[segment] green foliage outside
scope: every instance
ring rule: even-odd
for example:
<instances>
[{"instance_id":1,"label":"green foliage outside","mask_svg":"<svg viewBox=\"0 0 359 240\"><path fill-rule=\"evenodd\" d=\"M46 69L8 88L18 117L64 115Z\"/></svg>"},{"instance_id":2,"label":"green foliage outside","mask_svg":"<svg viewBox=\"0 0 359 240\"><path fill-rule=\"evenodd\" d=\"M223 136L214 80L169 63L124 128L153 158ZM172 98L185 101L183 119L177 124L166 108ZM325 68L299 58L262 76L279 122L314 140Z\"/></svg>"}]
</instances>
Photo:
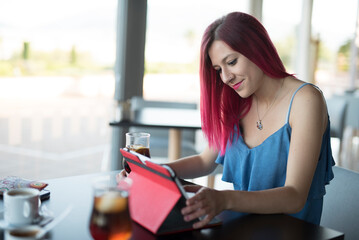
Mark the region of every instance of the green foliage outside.
<instances>
[{"instance_id":1,"label":"green foliage outside","mask_svg":"<svg viewBox=\"0 0 359 240\"><path fill-rule=\"evenodd\" d=\"M103 66L92 60L90 53L77 51L75 46L68 51L60 50L55 50L50 52L36 51L32 51L30 42L25 42L21 51L15 52L11 58L5 61L0 59L0 76L31 76L35 75L48 76L61 76L89 74L100 74L104 71L112 70L114 66Z\"/></svg>"},{"instance_id":2,"label":"green foliage outside","mask_svg":"<svg viewBox=\"0 0 359 240\"><path fill-rule=\"evenodd\" d=\"M339 49L337 52L329 48L319 39L318 62L318 69L328 70L333 68L333 64L336 64L338 71L349 71L350 57L351 40L346 41ZM295 68L296 51L296 44L298 44L295 37L294 32L293 34L282 40L274 43L281 58L288 72L293 72Z\"/></svg>"},{"instance_id":3,"label":"green foliage outside","mask_svg":"<svg viewBox=\"0 0 359 240\"><path fill-rule=\"evenodd\" d=\"M55 50L50 52L32 51L30 42L24 42L22 50L14 53L12 57L5 61L0 59L0 76L23 76L40 75L44 76L49 75L57 76L66 75L100 74L105 71L112 70L114 66L103 66L95 62L89 52L79 52L74 45L69 51L59 50ZM328 48L320 41L318 56L319 63L318 67L324 69L332 67L333 61L336 62L338 70L343 71L348 71L349 67L350 39L339 48L336 54ZM152 62L145 61L145 74L198 74L199 68L199 57L191 63ZM288 72L293 72L295 68L294 64L296 44L296 38L293 34L279 42L275 42L276 48ZM193 38L191 32L187 32L187 39Z\"/></svg>"},{"instance_id":4,"label":"green foliage outside","mask_svg":"<svg viewBox=\"0 0 359 240\"><path fill-rule=\"evenodd\" d=\"M347 40L344 44L339 47L338 53L338 57L337 64L338 70L343 71L347 71L349 70L350 62L350 54L351 44L351 40Z\"/></svg>"},{"instance_id":5,"label":"green foliage outside","mask_svg":"<svg viewBox=\"0 0 359 240\"><path fill-rule=\"evenodd\" d=\"M177 63L167 62L153 62L145 61L145 74L198 74L199 68L199 52L198 55L197 59L193 60L193 62L185 63L181 63L175 62ZM189 47L193 47L195 44L197 38L198 41L195 30L189 29L184 32L183 38L187 41L186 42Z\"/></svg>"},{"instance_id":6,"label":"green foliage outside","mask_svg":"<svg viewBox=\"0 0 359 240\"><path fill-rule=\"evenodd\" d=\"M323 67L330 65L330 67L332 67L331 63L333 62L336 56L334 55L337 55L322 42L320 42L319 45L318 60L319 58L319 65Z\"/></svg>"},{"instance_id":7,"label":"green foliage outside","mask_svg":"<svg viewBox=\"0 0 359 240\"><path fill-rule=\"evenodd\" d=\"M344 55L344 56L349 58L349 56L351 45L351 40L347 40L344 44L339 47L338 53L340 53Z\"/></svg>"},{"instance_id":8,"label":"green foliage outside","mask_svg":"<svg viewBox=\"0 0 359 240\"><path fill-rule=\"evenodd\" d=\"M29 58L29 51L30 43L28 42L24 42L23 48L22 57L24 60L28 60Z\"/></svg>"},{"instance_id":9,"label":"green foliage outside","mask_svg":"<svg viewBox=\"0 0 359 240\"><path fill-rule=\"evenodd\" d=\"M295 50L295 45L296 43L294 35L291 35L279 42L275 42L274 44L276 47L278 53L285 67L288 72L293 72L295 68L293 58L293 54Z\"/></svg>"},{"instance_id":10,"label":"green foliage outside","mask_svg":"<svg viewBox=\"0 0 359 240\"><path fill-rule=\"evenodd\" d=\"M199 64L198 62L186 63L178 63L158 62L146 62L145 65L145 74L193 74L197 74L199 70Z\"/></svg>"}]
</instances>

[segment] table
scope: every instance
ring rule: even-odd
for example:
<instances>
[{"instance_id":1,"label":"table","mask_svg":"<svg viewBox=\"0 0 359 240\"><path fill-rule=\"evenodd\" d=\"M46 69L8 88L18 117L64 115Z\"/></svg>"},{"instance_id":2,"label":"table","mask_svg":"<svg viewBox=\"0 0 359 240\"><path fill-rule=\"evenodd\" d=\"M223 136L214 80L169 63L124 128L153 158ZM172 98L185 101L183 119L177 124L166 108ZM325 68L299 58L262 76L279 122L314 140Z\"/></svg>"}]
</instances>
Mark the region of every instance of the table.
<instances>
[{"instance_id":1,"label":"table","mask_svg":"<svg viewBox=\"0 0 359 240\"><path fill-rule=\"evenodd\" d=\"M204 239L209 240L256 239L260 240L263 239L284 239L311 239L315 240L328 239L344 239L344 235L337 231L312 224L306 222L287 215L280 214L272 215L249 215L243 218L228 220L228 215L224 214L221 217L225 222L222 226L209 229L191 231L179 234L163 236L155 236L134 222L132 240L136 240L159 239L164 240L168 239L175 240L190 239L199 240ZM49 235L49 239L53 240L76 239L85 240L92 239L88 228L90 215L92 207L92 195L91 182L98 177L107 173L93 174L53 179L45 181L49 184L48 188L51 192L50 199L43 202L54 214L55 218L57 216L71 204L73 207L69 215L52 230ZM4 209L2 199L0 202L0 210ZM0 240L4 238L0 231ZM118 172L111 172L112 175Z\"/></svg>"},{"instance_id":2,"label":"table","mask_svg":"<svg viewBox=\"0 0 359 240\"><path fill-rule=\"evenodd\" d=\"M181 154L181 131L185 129L197 130L201 129L200 113L199 110L193 109L183 109L161 108L144 108L134 112L131 117L131 120L123 120L110 122L110 126L117 127L137 127L160 128L164 128L169 129L168 160L174 160L180 158Z\"/></svg>"}]
</instances>

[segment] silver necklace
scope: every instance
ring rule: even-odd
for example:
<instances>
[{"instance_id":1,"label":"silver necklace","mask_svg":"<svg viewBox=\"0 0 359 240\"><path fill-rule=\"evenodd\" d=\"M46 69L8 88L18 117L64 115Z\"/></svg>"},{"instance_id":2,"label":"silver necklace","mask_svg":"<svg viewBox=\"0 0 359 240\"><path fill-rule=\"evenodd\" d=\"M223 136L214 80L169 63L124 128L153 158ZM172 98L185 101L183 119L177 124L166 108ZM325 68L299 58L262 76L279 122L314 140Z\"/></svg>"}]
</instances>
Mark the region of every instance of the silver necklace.
<instances>
[{"instance_id":1,"label":"silver necklace","mask_svg":"<svg viewBox=\"0 0 359 240\"><path fill-rule=\"evenodd\" d=\"M258 101L256 97L256 100L258 120L256 123L257 129L262 131L263 127L262 121L273 105L276 100L283 85L284 80L283 78L281 85L281 86L278 90L271 104L268 108L264 114L262 118L260 117L258 109Z\"/></svg>"}]
</instances>

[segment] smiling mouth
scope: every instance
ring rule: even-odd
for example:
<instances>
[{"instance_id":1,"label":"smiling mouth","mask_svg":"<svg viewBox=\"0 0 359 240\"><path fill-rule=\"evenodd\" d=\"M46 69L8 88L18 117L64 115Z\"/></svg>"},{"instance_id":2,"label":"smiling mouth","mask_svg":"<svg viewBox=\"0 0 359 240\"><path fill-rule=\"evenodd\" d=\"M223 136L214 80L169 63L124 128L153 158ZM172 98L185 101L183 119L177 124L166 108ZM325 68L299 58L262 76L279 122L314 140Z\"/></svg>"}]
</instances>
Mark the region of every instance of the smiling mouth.
<instances>
[{"instance_id":1,"label":"smiling mouth","mask_svg":"<svg viewBox=\"0 0 359 240\"><path fill-rule=\"evenodd\" d=\"M240 87L244 80L241 81L231 87L235 90L236 90Z\"/></svg>"}]
</instances>

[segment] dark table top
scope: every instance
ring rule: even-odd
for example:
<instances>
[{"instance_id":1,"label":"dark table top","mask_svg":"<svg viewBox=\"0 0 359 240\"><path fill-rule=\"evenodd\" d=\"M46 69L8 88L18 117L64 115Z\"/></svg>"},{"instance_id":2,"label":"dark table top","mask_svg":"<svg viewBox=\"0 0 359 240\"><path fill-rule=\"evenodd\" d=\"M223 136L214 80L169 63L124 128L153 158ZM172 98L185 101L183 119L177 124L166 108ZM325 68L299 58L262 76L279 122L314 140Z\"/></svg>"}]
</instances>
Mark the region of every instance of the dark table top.
<instances>
[{"instance_id":1,"label":"dark table top","mask_svg":"<svg viewBox=\"0 0 359 240\"><path fill-rule=\"evenodd\" d=\"M129 126L146 127L166 128L189 129L201 129L200 113L199 110L191 109L182 109L160 108L145 108L141 110L135 111L132 115L131 120L122 120L114 121L110 122L110 126L131 127Z\"/></svg>"},{"instance_id":2,"label":"dark table top","mask_svg":"<svg viewBox=\"0 0 359 240\"><path fill-rule=\"evenodd\" d=\"M344 235L339 232L303 221L284 214L268 215L250 215L237 219L229 220L225 213L221 216L225 221L223 225L215 228L191 231L173 235L159 236L155 236L145 229L133 222L133 240L160 239L193 239L220 240L243 239L308 239L344 239ZM52 230L49 235L49 239L56 240L70 240L75 239L83 240L92 239L89 230L89 219L92 208L92 193L91 184L95 178L105 173L94 174L53 179L45 181L49 184L48 188L51 192L50 198L42 203L51 211L52 211L55 217L57 216L69 206L72 205L72 212ZM0 202L0 210L4 209L2 199ZM4 239L3 234L0 233L0 239Z\"/></svg>"}]
</instances>

